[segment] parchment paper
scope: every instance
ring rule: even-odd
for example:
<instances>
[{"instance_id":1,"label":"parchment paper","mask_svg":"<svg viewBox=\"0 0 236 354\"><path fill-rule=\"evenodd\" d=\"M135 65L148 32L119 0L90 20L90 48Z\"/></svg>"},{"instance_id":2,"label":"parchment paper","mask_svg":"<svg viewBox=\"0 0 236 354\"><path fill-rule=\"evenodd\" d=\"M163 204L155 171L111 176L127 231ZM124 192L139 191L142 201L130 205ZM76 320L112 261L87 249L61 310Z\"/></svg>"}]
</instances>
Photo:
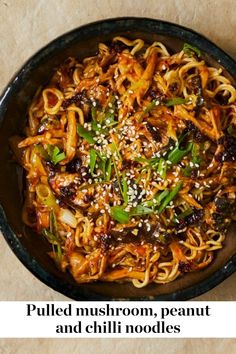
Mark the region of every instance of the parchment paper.
<instances>
[{"instance_id":1,"label":"parchment paper","mask_svg":"<svg viewBox=\"0 0 236 354\"><path fill-rule=\"evenodd\" d=\"M191 28L205 35L230 54L236 58L236 1L231 0L119 0L17 0L0 0L0 32L1 36L0 49L0 92L17 69L36 51L56 37L80 25L105 18L124 16L138 16L156 18L178 23ZM16 340L14 341L0 341L0 354L37 353L94 353L109 353L112 349L114 353L148 353L165 352L169 354L174 353L231 353L236 352L235 340L202 340L200 345L199 340L138 340L134 341L126 340L95 340L68 341L64 342L44 340L31 341ZM67 298L52 290L35 278L18 260L7 245L0 233L0 300L67 300ZM195 300L236 300L236 273L220 285Z\"/></svg>"}]
</instances>

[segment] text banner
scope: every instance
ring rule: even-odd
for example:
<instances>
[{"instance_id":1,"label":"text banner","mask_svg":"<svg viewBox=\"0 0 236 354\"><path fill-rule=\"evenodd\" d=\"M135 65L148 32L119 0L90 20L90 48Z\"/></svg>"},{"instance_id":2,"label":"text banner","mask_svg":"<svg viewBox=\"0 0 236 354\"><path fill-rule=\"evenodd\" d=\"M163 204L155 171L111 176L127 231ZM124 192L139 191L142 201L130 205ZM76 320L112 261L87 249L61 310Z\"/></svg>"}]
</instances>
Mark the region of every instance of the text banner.
<instances>
[{"instance_id":1,"label":"text banner","mask_svg":"<svg viewBox=\"0 0 236 354\"><path fill-rule=\"evenodd\" d=\"M134 337L151 338L192 338L196 337L205 338L215 338L213 337L229 338L236 337L236 327L234 323L236 316L236 302L190 302L128 302L123 301L119 302L0 302L0 338L57 338L82 338L86 337L97 338L130 338Z\"/></svg>"}]
</instances>

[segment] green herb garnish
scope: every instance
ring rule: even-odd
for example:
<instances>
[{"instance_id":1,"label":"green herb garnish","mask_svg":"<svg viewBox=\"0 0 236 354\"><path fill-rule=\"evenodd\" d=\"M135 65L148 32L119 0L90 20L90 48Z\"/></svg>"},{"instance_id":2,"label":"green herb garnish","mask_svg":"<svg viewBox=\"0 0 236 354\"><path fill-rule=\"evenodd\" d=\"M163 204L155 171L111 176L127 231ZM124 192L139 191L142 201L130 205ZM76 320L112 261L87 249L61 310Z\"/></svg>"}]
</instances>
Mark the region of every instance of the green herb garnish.
<instances>
[{"instance_id":1,"label":"green herb garnish","mask_svg":"<svg viewBox=\"0 0 236 354\"><path fill-rule=\"evenodd\" d=\"M159 161L157 170L160 175L162 179L165 179L166 176L167 166L166 162L164 158L161 158Z\"/></svg>"},{"instance_id":2,"label":"green herb garnish","mask_svg":"<svg viewBox=\"0 0 236 354\"><path fill-rule=\"evenodd\" d=\"M51 160L50 159L50 157L48 153L43 147L41 144L37 144L35 147L42 157L47 161Z\"/></svg>"},{"instance_id":3,"label":"green herb garnish","mask_svg":"<svg viewBox=\"0 0 236 354\"><path fill-rule=\"evenodd\" d=\"M160 101L157 99L152 100L145 108L144 111L145 114L148 113L158 105Z\"/></svg>"},{"instance_id":4,"label":"green herb garnish","mask_svg":"<svg viewBox=\"0 0 236 354\"><path fill-rule=\"evenodd\" d=\"M48 154L51 161L54 165L55 165L61 161L66 157L65 153L60 151L60 150L57 146L49 145L48 143L47 148Z\"/></svg>"},{"instance_id":5,"label":"green herb garnish","mask_svg":"<svg viewBox=\"0 0 236 354\"><path fill-rule=\"evenodd\" d=\"M114 154L116 153L121 162L123 161L122 157L119 151L117 144L116 144L114 140L111 145L111 149L113 154Z\"/></svg>"},{"instance_id":6,"label":"green herb garnish","mask_svg":"<svg viewBox=\"0 0 236 354\"><path fill-rule=\"evenodd\" d=\"M181 180L167 195L162 202L159 209L158 210L159 213L163 212L164 210L168 205L176 196L179 192L182 187L183 183Z\"/></svg>"},{"instance_id":7,"label":"green herb garnish","mask_svg":"<svg viewBox=\"0 0 236 354\"><path fill-rule=\"evenodd\" d=\"M122 193L124 201L124 205L127 205L128 203L128 186L127 181L125 176L125 172L123 172L122 175Z\"/></svg>"},{"instance_id":8,"label":"green herb garnish","mask_svg":"<svg viewBox=\"0 0 236 354\"><path fill-rule=\"evenodd\" d=\"M43 236L47 239L48 242L52 244L52 247L56 262L59 264L60 264L61 259L62 255L62 251L60 243L60 239L58 235L57 228L57 224L55 215L53 211L51 211L50 214L50 223L49 230L45 228L42 231Z\"/></svg>"},{"instance_id":9,"label":"green herb garnish","mask_svg":"<svg viewBox=\"0 0 236 354\"><path fill-rule=\"evenodd\" d=\"M161 194L157 193L153 198L154 199L144 201L143 204L144 206L148 207L152 207L154 212L155 212L156 208L160 205L161 202L169 193L168 189L165 190L160 193Z\"/></svg>"},{"instance_id":10,"label":"green herb garnish","mask_svg":"<svg viewBox=\"0 0 236 354\"><path fill-rule=\"evenodd\" d=\"M53 233L57 233L57 221L53 210L51 211L50 212L50 217L49 215L50 225L50 231Z\"/></svg>"},{"instance_id":11,"label":"green herb garnish","mask_svg":"<svg viewBox=\"0 0 236 354\"><path fill-rule=\"evenodd\" d=\"M201 159L199 155L199 151L200 149L198 144L194 143L193 142L192 149L192 157L191 161L194 165L195 164L199 165L201 163Z\"/></svg>"},{"instance_id":12,"label":"green herb garnish","mask_svg":"<svg viewBox=\"0 0 236 354\"><path fill-rule=\"evenodd\" d=\"M106 181L110 181L111 177L112 165L112 161L109 157L106 161L105 168L105 179Z\"/></svg>"},{"instance_id":13,"label":"green herb garnish","mask_svg":"<svg viewBox=\"0 0 236 354\"><path fill-rule=\"evenodd\" d=\"M177 218L179 220L181 220L190 215L193 213L193 209L191 208L188 209L178 215Z\"/></svg>"},{"instance_id":14,"label":"green herb garnish","mask_svg":"<svg viewBox=\"0 0 236 354\"><path fill-rule=\"evenodd\" d=\"M183 170L183 174L185 177L189 177L191 175L192 169L188 164Z\"/></svg>"},{"instance_id":15,"label":"green herb garnish","mask_svg":"<svg viewBox=\"0 0 236 354\"><path fill-rule=\"evenodd\" d=\"M95 142L93 137L91 133L87 130L80 124L78 122L77 127L77 129L78 135L85 139L89 144L94 144Z\"/></svg>"},{"instance_id":16,"label":"green herb garnish","mask_svg":"<svg viewBox=\"0 0 236 354\"><path fill-rule=\"evenodd\" d=\"M96 121L97 109L97 107L96 106L92 106L91 111L91 115L93 120Z\"/></svg>"},{"instance_id":17,"label":"green herb garnish","mask_svg":"<svg viewBox=\"0 0 236 354\"><path fill-rule=\"evenodd\" d=\"M151 168L156 170L158 168L159 160L161 160L157 157L154 157L150 159L142 158L139 157L135 158L135 161L139 162L140 164L144 164L144 166L139 169L144 169Z\"/></svg>"},{"instance_id":18,"label":"green herb garnish","mask_svg":"<svg viewBox=\"0 0 236 354\"><path fill-rule=\"evenodd\" d=\"M97 153L95 149L91 149L90 152L90 158L89 163L91 176L92 175L94 174L94 171L96 163L97 157Z\"/></svg>"},{"instance_id":19,"label":"green herb garnish","mask_svg":"<svg viewBox=\"0 0 236 354\"><path fill-rule=\"evenodd\" d=\"M140 216L150 214L154 213L153 212L153 210L145 206L141 205L137 205L136 207L131 208L130 212L129 213L130 217L136 216Z\"/></svg>"},{"instance_id":20,"label":"green herb garnish","mask_svg":"<svg viewBox=\"0 0 236 354\"><path fill-rule=\"evenodd\" d=\"M187 43L185 43L183 47L183 50L185 54L189 56L193 56L195 53L199 58L201 55L201 51L197 48Z\"/></svg>"},{"instance_id":21,"label":"green herb garnish","mask_svg":"<svg viewBox=\"0 0 236 354\"><path fill-rule=\"evenodd\" d=\"M124 210L125 209L121 206L113 206L112 208L111 206L110 213L112 218L122 224L128 223L130 218L130 216L128 212Z\"/></svg>"},{"instance_id":22,"label":"green herb garnish","mask_svg":"<svg viewBox=\"0 0 236 354\"><path fill-rule=\"evenodd\" d=\"M118 124L118 121L115 120L115 113L116 107L115 103L116 101L115 96L112 96L110 101L107 106L105 111L104 120L103 120L106 127L110 127L115 125Z\"/></svg>"},{"instance_id":23,"label":"green herb garnish","mask_svg":"<svg viewBox=\"0 0 236 354\"><path fill-rule=\"evenodd\" d=\"M198 144L194 143L192 143L192 150L191 148L192 157L190 161L193 165L192 167L189 165L186 166L183 170L183 174L185 177L189 177L190 176L192 171L194 167L194 165L200 165L201 161L201 159L199 155L199 152L200 148Z\"/></svg>"},{"instance_id":24,"label":"green herb garnish","mask_svg":"<svg viewBox=\"0 0 236 354\"><path fill-rule=\"evenodd\" d=\"M134 216L140 216L149 214L153 213L153 210L149 208L142 205L138 205L138 206L131 208L131 210L129 212L125 211L124 206L115 206L111 207L110 212L112 218L120 223L128 223L131 217L132 218Z\"/></svg>"},{"instance_id":25,"label":"green herb garnish","mask_svg":"<svg viewBox=\"0 0 236 354\"><path fill-rule=\"evenodd\" d=\"M192 147L192 142L189 142L184 150L180 149L180 141L173 150L169 152L167 159L169 161L173 164L177 164L178 162L182 160L182 158L188 154L191 151Z\"/></svg>"},{"instance_id":26,"label":"green herb garnish","mask_svg":"<svg viewBox=\"0 0 236 354\"><path fill-rule=\"evenodd\" d=\"M190 100L186 99L180 97L176 97L171 99L166 99L164 102L164 104L168 107L178 105L185 104L189 102L189 101Z\"/></svg>"},{"instance_id":27,"label":"green herb garnish","mask_svg":"<svg viewBox=\"0 0 236 354\"><path fill-rule=\"evenodd\" d=\"M119 172L117 167L116 162L114 157L112 157L113 163L114 168L118 184L122 197L123 195L123 191L120 179Z\"/></svg>"},{"instance_id":28,"label":"green herb garnish","mask_svg":"<svg viewBox=\"0 0 236 354\"><path fill-rule=\"evenodd\" d=\"M94 132L101 132L102 130L101 126L100 128L97 122L96 121L92 121L91 123L91 127Z\"/></svg>"},{"instance_id":29,"label":"green herb garnish","mask_svg":"<svg viewBox=\"0 0 236 354\"><path fill-rule=\"evenodd\" d=\"M156 205L160 205L161 202L169 193L168 189L167 189L163 191L155 198L156 200Z\"/></svg>"},{"instance_id":30,"label":"green herb garnish","mask_svg":"<svg viewBox=\"0 0 236 354\"><path fill-rule=\"evenodd\" d=\"M59 241L58 242L58 237L50 231L47 229L43 229L42 232L43 236L48 240L48 242L54 245L57 245Z\"/></svg>"},{"instance_id":31,"label":"green herb garnish","mask_svg":"<svg viewBox=\"0 0 236 354\"><path fill-rule=\"evenodd\" d=\"M91 176L92 174L93 176L96 165L97 160L99 159L98 163L98 167L99 167L103 174L103 180L105 181L109 181L111 177L112 167L112 163L111 159L107 157L102 155L97 151L95 149L91 149L90 152L90 163L89 161Z\"/></svg>"}]
</instances>

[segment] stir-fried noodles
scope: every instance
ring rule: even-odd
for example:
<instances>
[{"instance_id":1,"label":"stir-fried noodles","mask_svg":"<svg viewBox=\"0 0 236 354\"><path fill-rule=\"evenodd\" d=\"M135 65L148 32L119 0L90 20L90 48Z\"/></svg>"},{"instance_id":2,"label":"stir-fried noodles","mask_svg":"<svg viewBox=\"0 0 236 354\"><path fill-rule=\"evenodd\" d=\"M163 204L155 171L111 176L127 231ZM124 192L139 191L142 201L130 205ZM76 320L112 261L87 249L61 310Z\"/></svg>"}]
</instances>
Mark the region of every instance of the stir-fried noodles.
<instances>
[{"instance_id":1,"label":"stir-fried noodles","mask_svg":"<svg viewBox=\"0 0 236 354\"><path fill-rule=\"evenodd\" d=\"M206 65L198 49L186 43L180 52L171 54L162 43L156 42L148 46L142 39L130 40L117 36L108 45L100 43L97 56L86 58L81 62L69 57L55 72L49 83L37 92L29 108L26 132L27 137L20 141L18 148L21 152L21 163L27 174L27 184L23 214L24 222L52 244L52 256L62 271L69 270L78 283L97 281L131 281L135 287L141 288L152 282L165 283L172 281L183 273L197 271L209 265L212 261L216 250L222 248L228 226L235 214L236 138L236 91L230 80L223 75L222 70Z\"/></svg>"}]
</instances>

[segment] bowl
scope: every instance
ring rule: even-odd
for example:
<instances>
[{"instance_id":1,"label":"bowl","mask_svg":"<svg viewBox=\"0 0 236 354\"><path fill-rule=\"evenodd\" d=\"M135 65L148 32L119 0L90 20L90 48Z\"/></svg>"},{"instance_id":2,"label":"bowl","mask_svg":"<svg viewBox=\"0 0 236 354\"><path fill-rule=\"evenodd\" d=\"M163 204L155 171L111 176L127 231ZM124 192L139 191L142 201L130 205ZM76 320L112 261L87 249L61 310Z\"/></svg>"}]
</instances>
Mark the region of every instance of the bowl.
<instances>
[{"instance_id":1,"label":"bowl","mask_svg":"<svg viewBox=\"0 0 236 354\"><path fill-rule=\"evenodd\" d=\"M170 283L163 285L151 284L144 288L138 289L129 283L110 283L100 282L88 284L77 284L70 274L60 272L47 254L49 245L40 237L22 223L21 218L21 213L23 198L23 170L13 162L8 139L21 131L26 121L26 113L28 105L38 87L45 83L51 75L54 68L70 56L75 56L80 59L96 54L98 42L105 42L118 35L123 35L129 38L141 38L148 42L158 40L164 43L170 50L177 51L182 49L183 43L187 42L199 48L203 52L203 57L209 64L223 68L225 74L235 83L236 73L236 62L223 51L210 41L201 35L191 30L178 25L158 20L143 18L132 18L128 17L104 20L83 26L61 36L47 45L30 58L10 82L4 91L0 100L0 170L0 228L8 244L19 259L36 277L55 290L75 300L186 300L197 296L207 291L217 285L236 270L236 223L232 224L228 232L224 248L218 252L212 264L205 269L195 273L190 273L181 277Z\"/></svg>"}]
</instances>

